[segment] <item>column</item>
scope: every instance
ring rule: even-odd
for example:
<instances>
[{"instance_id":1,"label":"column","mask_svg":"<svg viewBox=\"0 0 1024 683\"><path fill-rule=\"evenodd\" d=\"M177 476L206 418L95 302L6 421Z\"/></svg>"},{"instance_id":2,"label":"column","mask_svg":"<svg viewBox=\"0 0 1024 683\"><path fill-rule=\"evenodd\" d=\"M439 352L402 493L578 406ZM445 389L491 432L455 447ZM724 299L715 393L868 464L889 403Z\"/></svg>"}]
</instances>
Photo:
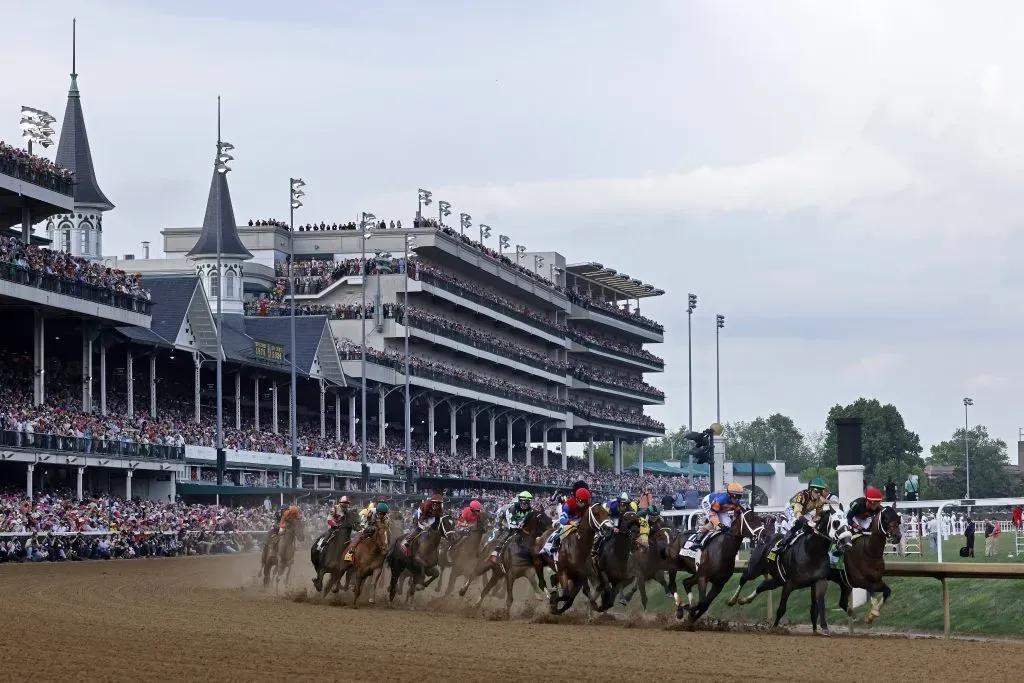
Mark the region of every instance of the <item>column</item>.
<instances>
[{"instance_id":1,"label":"column","mask_svg":"<svg viewBox=\"0 0 1024 683\"><path fill-rule=\"evenodd\" d=\"M193 352L193 358L195 367L194 384L194 389L195 393L194 397L195 405L195 422L198 424L201 420L201 405L200 401L201 391L201 360L198 352Z\"/></svg>"},{"instance_id":2,"label":"column","mask_svg":"<svg viewBox=\"0 0 1024 683\"><path fill-rule=\"evenodd\" d=\"M133 369L133 354L129 347L126 357L126 373L127 395L127 413L128 417L134 417L134 392Z\"/></svg>"},{"instance_id":3,"label":"column","mask_svg":"<svg viewBox=\"0 0 1024 683\"><path fill-rule=\"evenodd\" d=\"M150 383L150 417L155 419L157 415L157 361L155 352L150 355L149 371Z\"/></svg>"},{"instance_id":4,"label":"column","mask_svg":"<svg viewBox=\"0 0 1024 683\"><path fill-rule=\"evenodd\" d=\"M613 459L613 471L615 475L621 474L621 438L617 435L613 437L613 449L612 453Z\"/></svg>"},{"instance_id":5,"label":"column","mask_svg":"<svg viewBox=\"0 0 1024 683\"><path fill-rule=\"evenodd\" d=\"M386 396L382 387L378 394L378 444L381 449L385 448L386 438Z\"/></svg>"},{"instance_id":6,"label":"column","mask_svg":"<svg viewBox=\"0 0 1024 683\"><path fill-rule=\"evenodd\" d=\"M126 500L130 500L132 497L132 487L133 471L129 469L130 470L126 470Z\"/></svg>"},{"instance_id":7,"label":"column","mask_svg":"<svg viewBox=\"0 0 1024 683\"><path fill-rule=\"evenodd\" d=\"M171 503L175 502L177 498L176 487L177 480L177 476L176 472L172 471L170 473L170 493L169 497ZM264 483L265 486L265 480Z\"/></svg>"},{"instance_id":8,"label":"column","mask_svg":"<svg viewBox=\"0 0 1024 683\"><path fill-rule=\"evenodd\" d=\"M77 500L81 501L83 498L83 483L84 467L82 466L77 467L76 490L76 494Z\"/></svg>"},{"instance_id":9,"label":"column","mask_svg":"<svg viewBox=\"0 0 1024 683\"><path fill-rule=\"evenodd\" d=\"M37 406L45 403L45 320L41 311L35 310L33 334L33 355L34 371L33 394L33 404Z\"/></svg>"},{"instance_id":10,"label":"column","mask_svg":"<svg viewBox=\"0 0 1024 683\"><path fill-rule=\"evenodd\" d=\"M725 483L724 478L726 450L725 438L720 436L713 437L713 459L712 482L713 486L719 488L723 487ZM858 494L859 495L864 491L862 486Z\"/></svg>"},{"instance_id":11,"label":"column","mask_svg":"<svg viewBox=\"0 0 1024 683\"><path fill-rule=\"evenodd\" d=\"M527 466L532 466L532 427L533 423L527 418L525 421L525 447L526 451L525 462Z\"/></svg>"},{"instance_id":12,"label":"column","mask_svg":"<svg viewBox=\"0 0 1024 683\"><path fill-rule=\"evenodd\" d=\"M588 470L590 474L593 474L595 470L594 457L594 437L592 431L588 436L588 445L587 449L588 455Z\"/></svg>"},{"instance_id":13,"label":"column","mask_svg":"<svg viewBox=\"0 0 1024 683\"><path fill-rule=\"evenodd\" d=\"M435 400L432 396L428 398L428 451L431 455L435 453Z\"/></svg>"},{"instance_id":14,"label":"column","mask_svg":"<svg viewBox=\"0 0 1024 683\"><path fill-rule=\"evenodd\" d=\"M354 392L353 394L349 396L349 438L350 444L355 445L356 443L356 397Z\"/></svg>"},{"instance_id":15,"label":"column","mask_svg":"<svg viewBox=\"0 0 1024 683\"><path fill-rule=\"evenodd\" d=\"M102 416L107 416L107 406L106 401L107 397L106 384L107 375L106 366L106 343L101 339L100 344L100 412Z\"/></svg>"},{"instance_id":16,"label":"column","mask_svg":"<svg viewBox=\"0 0 1024 683\"><path fill-rule=\"evenodd\" d=\"M470 449L471 457L475 460L477 453L477 441L478 437L477 424L478 411L475 409L471 409L470 441Z\"/></svg>"},{"instance_id":17,"label":"column","mask_svg":"<svg viewBox=\"0 0 1024 683\"><path fill-rule=\"evenodd\" d=\"M507 436L506 440L507 448L507 462L511 464L513 461L513 425L514 419L510 413L506 418Z\"/></svg>"},{"instance_id":18,"label":"column","mask_svg":"<svg viewBox=\"0 0 1024 683\"><path fill-rule=\"evenodd\" d=\"M644 440L641 439L639 442L638 451L638 460L639 466L638 473L643 476L644 472Z\"/></svg>"},{"instance_id":19,"label":"column","mask_svg":"<svg viewBox=\"0 0 1024 683\"><path fill-rule=\"evenodd\" d=\"M449 401L450 425L450 454L454 456L457 450L457 419L458 405L453 401Z\"/></svg>"},{"instance_id":20,"label":"column","mask_svg":"<svg viewBox=\"0 0 1024 683\"><path fill-rule=\"evenodd\" d=\"M254 378L254 422L255 428L258 432L260 429L260 395L259 378L258 376Z\"/></svg>"},{"instance_id":21,"label":"column","mask_svg":"<svg viewBox=\"0 0 1024 683\"><path fill-rule=\"evenodd\" d=\"M335 411L336 443L342 443L341 426L342 422L341 415L342 415L341 408L341 391L337 390L335 393Z\"/></svg>"},{"instance_id":22,"label":"column","mask_svg":"<svg viewBox=\"0 0 1024 683\"><path fill-rule=\"evenodd\" d=\"M82 332L82 411L87 413L91 412L92 352L92 331L87 325Z\"/></svg>"},{"instance_id":23,"label":"column","mask_svg":"<svg viewBox=\"0 0 1024 683\"><path fill-rule=\"evenodd\" d=\"M320 439L326 439L326 386L325 382L322 378L319 380L320 398Z\"/></svg>"},{"instance_id":24,"label":"column","mask_svg":"<svg viewBox=\"0 0 1024 683\"><path fill-rule=\"evenodd\" d=\"M279 433L279 414L278 391L278 385L276 381L272 381L271 385L272 403L271 415L272 421L272 431L275 435Z\"/></svg>"},{"instance_id":25,"label":"column","mask_svg":"<svg viewBox=\"0 0 1024 683\"><path fill-rule=\"evenodd\" d=\"M490 440L489 447L489 456L492 461L496 459L496 416L494 410L492 410L489 415L489 436Z\"/></svg>"},{"instance_id":26,"label":"column","mask_svg":"<svg viewBox=\"0 0 1024 683\"><path fill-rule=\"evenodd\" d=\"M35 464L27 464L27 470L26 491L28 500L31 501L33 500L33 484L34 472Z\"/></svg>"},{"instance_id":27,"label":"column","mask_svg":"<svg viewBox=\"0 0 1024 683\"><path fill-rule=\"evenodd\" d=\"M237 372L235 375L235 428L240 431L241 428L241 372Z\"/></svg>"},{"instance_id":28,"label":"column","mask_svg":"<svg viewBox=\"0 0 1024 683\"><path fill-rule=\"evenodd\" d=\"M561 431L561 466L563 470L567 470L567 429L563 428Z\"/></svg>"},{"instance_id":29,"label":"column","mask_svg":"<svg viewBox=\"0 0 1024 683\"><path fill-rule=\"evenodd\" d=\"M549 465L549 459L548 452L549 446L548 437L550 428L545 424L542 428L542 466L546 469Z\"/></svg>"}]
</instances>

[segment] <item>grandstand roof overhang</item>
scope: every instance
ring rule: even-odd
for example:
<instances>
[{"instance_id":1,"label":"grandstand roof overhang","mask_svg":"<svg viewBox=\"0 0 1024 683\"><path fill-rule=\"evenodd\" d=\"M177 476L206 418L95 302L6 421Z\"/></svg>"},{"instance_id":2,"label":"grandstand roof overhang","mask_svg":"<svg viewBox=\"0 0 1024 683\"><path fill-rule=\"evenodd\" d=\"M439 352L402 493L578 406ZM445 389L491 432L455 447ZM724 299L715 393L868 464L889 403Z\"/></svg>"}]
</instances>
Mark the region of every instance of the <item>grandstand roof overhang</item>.
<instances>
[{"instance_id":1,"label":"grandstand roof overhang","mask_svg":"<svg viewBox=\"0 0 1024 683\"><path fill-rule=\"evenodd\" d=\"M571 264L566 267L567 272L578 278L584 279L613 292L621 298L636 299L663 295L664 291L611 268L607 268L596 262L587 262L585 263Z\"/></svg>"}]
</instances>

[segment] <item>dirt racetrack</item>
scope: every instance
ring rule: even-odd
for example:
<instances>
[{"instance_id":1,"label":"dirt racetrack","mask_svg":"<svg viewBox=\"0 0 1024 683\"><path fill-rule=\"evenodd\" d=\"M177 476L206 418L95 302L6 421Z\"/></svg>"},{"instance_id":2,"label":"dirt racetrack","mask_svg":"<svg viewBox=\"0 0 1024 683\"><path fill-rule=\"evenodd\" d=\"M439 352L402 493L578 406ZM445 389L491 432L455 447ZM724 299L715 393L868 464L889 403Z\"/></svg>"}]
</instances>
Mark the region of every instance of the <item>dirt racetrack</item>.
<instances>
[{"instance_id":1,"label":"dirt racetrack","mask_svg":"<svg viewBox=\"0 0 1024 683\"><path fill-rule=\"evenodd\" d=\"M744 632L679 631L667 629L665 620L588 623L585 610L554 620L541 613L498 620L494 602L475 615L460 604L430 610L424 597L414 612L404 607L366 606L358 610L303 597L309 577L308 559L299 554L292 589L279 595L262 591L251 582L259 559L252 555L124 561L0 566L0 617L4 626L0 647L0 670L6 680L401 681L479 681L604 680L649 681L678 679L759 681L808 680L860 681L894 676L901 682L1021 681L1024 677L1024 644L873 637L822 637Z\"/></svg>"}]
</instances>

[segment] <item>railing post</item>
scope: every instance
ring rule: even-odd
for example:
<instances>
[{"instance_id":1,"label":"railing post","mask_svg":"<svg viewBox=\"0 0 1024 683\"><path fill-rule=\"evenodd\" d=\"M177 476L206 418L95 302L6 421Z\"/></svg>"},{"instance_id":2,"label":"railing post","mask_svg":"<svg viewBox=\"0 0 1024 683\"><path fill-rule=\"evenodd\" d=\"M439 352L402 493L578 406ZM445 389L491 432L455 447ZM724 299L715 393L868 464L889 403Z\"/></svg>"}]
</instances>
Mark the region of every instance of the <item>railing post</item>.
<instances>
[{"instance_id":1,"label":"railing post","mask_svg":"<svg viewBox=\"0 0 1024 683\"><path fill-rule=\"evenodd\" d=\"M951 631L950 606L949 590L946 577L940 578L942 597L944 625L944 635L946 639L950 639Z\"/></svg>"}]
</instances>

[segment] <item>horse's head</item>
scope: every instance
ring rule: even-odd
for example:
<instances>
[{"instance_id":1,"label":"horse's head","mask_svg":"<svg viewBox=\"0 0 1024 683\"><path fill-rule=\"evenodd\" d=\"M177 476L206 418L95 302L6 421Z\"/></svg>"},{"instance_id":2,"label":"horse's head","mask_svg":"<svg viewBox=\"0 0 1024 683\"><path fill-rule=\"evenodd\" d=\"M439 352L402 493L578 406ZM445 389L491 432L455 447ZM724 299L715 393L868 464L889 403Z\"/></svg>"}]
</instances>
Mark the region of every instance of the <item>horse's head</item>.
<instances>
[{"instance_id":1,"label":"horse's head","mask_svg":"<svg viewBox=\"0 0 1024 683\"><path fill-rule=\"evenodd\" d=\"M641 525L640 518L638 514L632 510L628 510L620 516L618 524L618 531L627 533L631 538L635 538L639 536Z\"/></svg>"},{"instance_id":2,"label":"horse's head","mask_svg":"<svg viewBox=\"0 0 1024 683\"><path fill-rule=\"evenodd\" d=\"M303 542L305 541L305 524L303 520L295 518L290 518L286 524L286 531L290 531L298 541Z\"/></svg>"},{"instance_id":3,"label":"horse's head","mask_svg":"<svg viewBox=\"0 0 1024 683\"><path fill-rule=\"evenodd\" d=\"M852 546L852 533L844 515L838 507L827 504L815 529L818 533L837 545L840 552L847 552Z\"/></svg>"},{"instance_id":4,"label":"horse's head","mask_svg":"<svg viewBox=\"0 0 1024 683\"><path fill-rule=\"evenodd\" d=\"M900 543L902 536L902 528L901 519L899 514L894 507L882 507L877 515L878 521L875 529L887 536L892 543Z\"/></svg>"},{"instance_id":5,"label":"horse's head","mask_svg":"<svg viewBox=\"0 0 1024 683\"><path fill-rule=\"evenodd\" d=\"M580 530L587 529L594 532L601 530L613 528L613 523L609 519L609 512L601 505L591 504L582 516L580 526Z\"/></svg>"},{"instance_id":6,"label":"horse's head","mask_svg":"<svg viewBox=\"0 0 1024 683\"><path fill-rule=\"evenodd\" d=\"M765 537L766 527L765 519L757 515L751 510L745 510L740 513L738 523L733 523L730 533L749 539L754 545L758 545L763 537Z\"/></svg>"},{"instance_id":7,"label":"horse's head","mask_svg":"<svg viewBox=\"0 0 1024 683\"><path fill-rule=\"evenodd\" d=\"M444 514L439 518L435 524L435 528L441 538L450 541L454 540L457 536L456 529L456 523L453 517L449 514Z\"/></svg>"}]
</instances>

